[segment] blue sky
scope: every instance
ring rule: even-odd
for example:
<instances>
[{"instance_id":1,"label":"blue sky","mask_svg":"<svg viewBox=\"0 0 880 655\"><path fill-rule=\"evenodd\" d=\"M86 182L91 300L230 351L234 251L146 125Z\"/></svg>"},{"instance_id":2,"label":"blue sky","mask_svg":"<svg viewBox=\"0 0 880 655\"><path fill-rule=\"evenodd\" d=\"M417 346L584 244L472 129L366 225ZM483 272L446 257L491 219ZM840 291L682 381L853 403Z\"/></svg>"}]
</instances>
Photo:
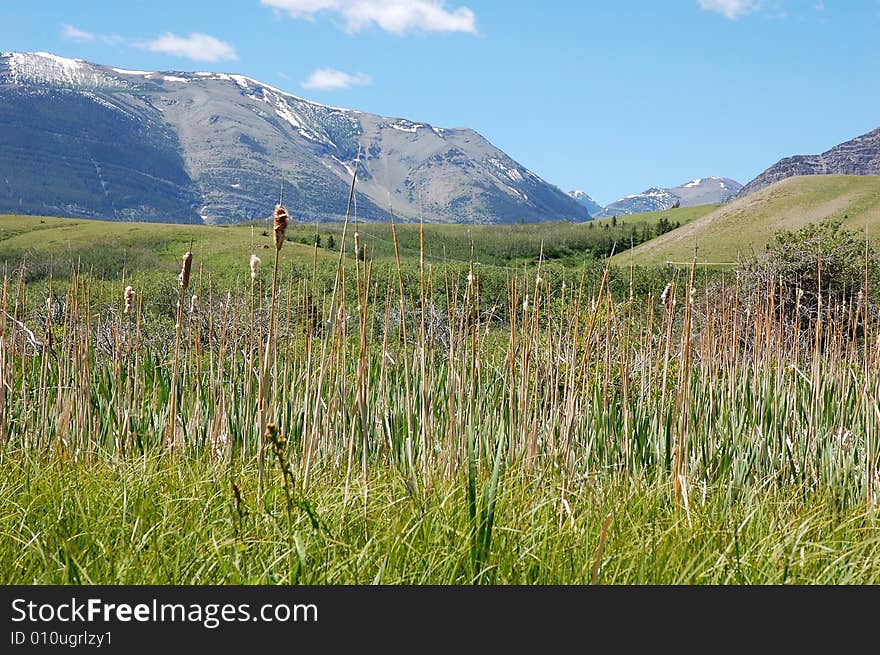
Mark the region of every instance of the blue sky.
<instances>
[{"instance_id":1,"label":"blue sky","mask_svg":"<svg viewBox=\"0 0 880 655\"><path fill-rule=\"evenodd\" d=\"M243 73L310 99L386 115L401 116L443 127L472 127L524 165L565 190L583 189L602 204L652 186L672 186L698 176L723 175L744 183L783 156L819 152L880 125L880 0L685 0L643 1L335 0L118 1L0 0L0 49L49 52L139 70L208 70Z\"/></svg>"}]
</instances>

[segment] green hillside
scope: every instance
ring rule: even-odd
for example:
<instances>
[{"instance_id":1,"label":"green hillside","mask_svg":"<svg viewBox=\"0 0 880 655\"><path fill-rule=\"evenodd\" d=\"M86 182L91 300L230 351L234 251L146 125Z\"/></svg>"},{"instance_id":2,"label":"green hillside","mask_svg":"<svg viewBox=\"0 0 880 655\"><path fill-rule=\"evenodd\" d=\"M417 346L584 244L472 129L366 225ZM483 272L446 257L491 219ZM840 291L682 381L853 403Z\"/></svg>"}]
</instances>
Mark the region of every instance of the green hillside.
<instances>
[{"instance_id":1,"label":"green hillside","mask_svg":"<svg viewBox=\"0 0 880 655\"><path fill-rule=\"evenodd\" d=\"M698 261L723 263L736 261L739 257L747 257L763 248L778 230L796 229L808 223L828 219L841 219L852 229L863 229L867 223L869 234L875 237L880 233L880 176L813 175L788 178L715 210L687 224L615 257L613 261L621 265L633 262L644 265L675 261L691 261L696 247Z\"/></svg>"},{"instance_id":2,"label":"green hillside","mask_svg":"<svg viewBox=\"0 0 880 655\"><path fill-rule=\"evenodd\" d=\"M0 217L0 261L13 269L25 263L31 279L63 274L75 261L81 270L90 270L105 278L117 278L124 270L130 275L174 271L191 243L196 262L212 272L217 279L229 282L246 277L248 261L252 251L268 261L272 256L272 239L268 221L236 226L211 226L137 222L111 222L83 219L6 215ZM610 253L654 237L661 222L684 225L712 211L714 205L670 210L620 217L614 226L609 219L586 223L549 222L508 225L464 225L424 224L426 263L465 265L472 259L482 267L516 268L542 260L572 266L605 258ZM343 223L312 224L293 221L287 230L287 244L282 251L282 266L312 267L316 230L319 237L318 267L335 271L343 228ZM390 223L352 223L345 241L347 252L352 253L355 230L370 259L377 263L393 264L395 257L393 236ZM418 263L420 254L420 225L412 223L398 224L399 253L406 264Z\"/></svg>"},{"instance_id":3,"label":"green hillside","mask_svg":"<svg viewBox=\"0 0 880 655\"><path fill-rule=\"evenodd\" d=\"M618 225L625 225L629 224L640 225L647 223L656 223L662 218L673 223L677 222L684 225L704 216L718 208L720 205L710 205L693 206L618 216L617 221ZM596 225L612 224L613 218L603 218L594 221Z\"/></svg>"}]
</instances>

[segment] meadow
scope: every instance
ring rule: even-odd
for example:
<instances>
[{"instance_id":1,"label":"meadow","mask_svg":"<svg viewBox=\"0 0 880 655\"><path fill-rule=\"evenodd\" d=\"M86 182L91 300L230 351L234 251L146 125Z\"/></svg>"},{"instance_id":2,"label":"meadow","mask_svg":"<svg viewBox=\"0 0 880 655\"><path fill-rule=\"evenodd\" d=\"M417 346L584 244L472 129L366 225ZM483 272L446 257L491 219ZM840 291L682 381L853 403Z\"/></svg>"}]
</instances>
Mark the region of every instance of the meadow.
<instances>
[{"instance_id":1,"label":"meadow","mask_svg":"<svg viewBox=\"0 0 880 655\"><path fill-rule=\"evenodd\" d=\"M695 267L617 268L583 234L603 226L511 226L488 235L489 228L354 225L327 227L319 247L308 226L216 228L104 224L13 216L0 221L5 268L0 308L0 568L3 583L549 584L879 583L880 519L877 515L880 325L868 293L851 303L820 301L814 312L801 312L800 297L775 280L756 286L734 272L702 276Z\"/></svg>"},{"instance_id":2,"label":"meadow","mask_svg":"<svg viewBox=\"0 0 880 655\"><path fill-rule=\"evenodd\" d=\"M880 177L861 175L810 175L790 177L696 217L681 229L668 232L614 257L615 262L626 266L631 262L642 265L656 265L668 261L690 261L696 248L701 262L735 262L761 252L777 230L792 230L817 221L840 220L849 228L869 233L871 240L880 228Z\"/></svg>"}]
</instances>

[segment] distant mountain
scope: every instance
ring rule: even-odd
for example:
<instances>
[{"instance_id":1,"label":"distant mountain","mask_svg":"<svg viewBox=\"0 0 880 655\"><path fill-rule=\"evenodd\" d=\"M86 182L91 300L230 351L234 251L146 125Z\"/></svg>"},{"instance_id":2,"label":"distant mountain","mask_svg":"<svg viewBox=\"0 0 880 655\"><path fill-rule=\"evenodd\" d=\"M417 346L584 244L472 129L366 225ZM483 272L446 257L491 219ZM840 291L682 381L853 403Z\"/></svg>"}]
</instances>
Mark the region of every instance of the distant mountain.
<instances>
[{"instance_id":1,"label":"distant mountain","mask_svg":"<svg viewBox=\"0 0 880 655\"><path fill-rule=\"evenodd\" d=\"M698 178L673 188L650 188L643 192L622 198L608 205L600 212L594 214L594 218L602 218L669 209L675 206L676 202L682 207L721 203L733 196L742 188L741 184L729 178L714 177Z\"/></svg>"},{"instance_id":2,"label":"distant mountain","mask_svg":"<svg viewBox=\"0 0 880 655\"><path fill-rule=\"evenodd\" d=\"M242 75L204 72L153 72L121 69L43 53L1 53L0 62L0 211L36 214L182 222L229 223L270 216L283 178L285 202L295 219L340 219L345 213L353 162L360 153L356 206L359 219L387 219L390 204L398 217L448 222L496 223L549 220L588 220L588 210L469 129L448 129L400 118L392 118L317 104Z\"/></svg>"},{"instance_id":3,"label":"distant mountain","mask_svg":"<svg viewBox=\"0 0 880 655\"><path fill-rule=\"evenodd\" d=\"M784 158L767 169L746 185L738 195L741 197L785 178L801 175L819 175L836 174L859 175L880 175L880 127L870 132L838 145L819 155L803 155Z\"/></svg>"},{"instance_id":4,"label":"distant mountain","mask_svg":"<svg viewBox=\"0 0 880 655\"><path fill-rule=\"evenodd\" d=\"M592 215L601 211L603 207L597 203L585 192L581 190L568 191L568 195L574 199L588 211Z\"/></svg>"},{"instance_id":5,"label":"distant mountain","mask_svg":"<svg viewBox=\"0 0 880 655\"><path fill-rule=\"evenodd\" d=\"M811 222L833 219L842 221L848 229L864 230L867 225L870 234L877 234L880 229L880 176L836 175L807 175L787 178L746 196L734 199L676 229L652 239L617 257L617 263L650 265L667 261L690 262L696 252L700 262L736 262L762 252L765 245L773 240L779 230L796 230Z\"/></svg>"}]
</instances>

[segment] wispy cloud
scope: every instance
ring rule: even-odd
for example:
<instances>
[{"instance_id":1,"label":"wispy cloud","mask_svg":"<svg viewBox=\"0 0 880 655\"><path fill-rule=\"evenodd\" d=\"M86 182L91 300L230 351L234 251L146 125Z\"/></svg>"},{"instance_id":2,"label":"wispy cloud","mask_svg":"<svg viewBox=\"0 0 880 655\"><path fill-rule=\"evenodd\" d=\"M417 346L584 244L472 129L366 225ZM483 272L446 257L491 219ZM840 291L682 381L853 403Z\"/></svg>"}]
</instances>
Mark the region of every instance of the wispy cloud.
<instances>
[{"instance_id":1,"label":"wispy cloud","mask_svg":"<svg viewBox=\"0 0 880 655\"><path fill-rule=\"evenodd\" d=\"M163 34L152 40L137 42L136 46L148 50L177 56L201 62L215 62L225 60L234 60L238 59L237 55L233 46L212 36L199 33L192 33L185 37L168 32Z\"/></svg>"},{"instance_id":2,"label":"wispy cloud","mask_svg":"<svg viewBox=\"0 0 880 655\"><path fill-rule=\"evenodd\" d=\"M448 10L444 0L261 0L262 4L284 12L293 18L314 19L316 14L324 12L334 14L342 18L345 30L351 33L361 31L374 25L390 33L401 34L416 32L460 32L476 34L477 30L475 12L464 6Z\"/></svg>"},{"instance_id":3,"label":"wispy cloud","mask_svg":"<svg viewBox=\"0 0 880 655\"><path fill-rule=\"evenodd\" d=\"M70 40L82 42L86 42L94 40L95 36L91 33L80 29L70 24L63 24L62 27L61 34L63 38Z\"/></svg>"},{"instance_id":4,"label":"wispy cloud","mask_svg":"<svg viewBox=\"0 0 880 655\"><path fill-rule=\"evenodd\" d=\"M731 20L735 20L741 16L754 12L759 8L760 0L697 0L697 3L701 9L718 13Z\"/></svg>"},{"instance_id":5,"label":"wispy cloud","mask_svg":"<svg viewBox=\"0 0 880 655\"><path fill-rule=\"evenodd\" d=\"M360 72L352 74L330 68L321 68L312 72L310 76L300 84L304 89L331 90L335 90L346 89L355 86L367 86L372 84L372 78L367 74Z\"/></svg>"}]
</instances>

